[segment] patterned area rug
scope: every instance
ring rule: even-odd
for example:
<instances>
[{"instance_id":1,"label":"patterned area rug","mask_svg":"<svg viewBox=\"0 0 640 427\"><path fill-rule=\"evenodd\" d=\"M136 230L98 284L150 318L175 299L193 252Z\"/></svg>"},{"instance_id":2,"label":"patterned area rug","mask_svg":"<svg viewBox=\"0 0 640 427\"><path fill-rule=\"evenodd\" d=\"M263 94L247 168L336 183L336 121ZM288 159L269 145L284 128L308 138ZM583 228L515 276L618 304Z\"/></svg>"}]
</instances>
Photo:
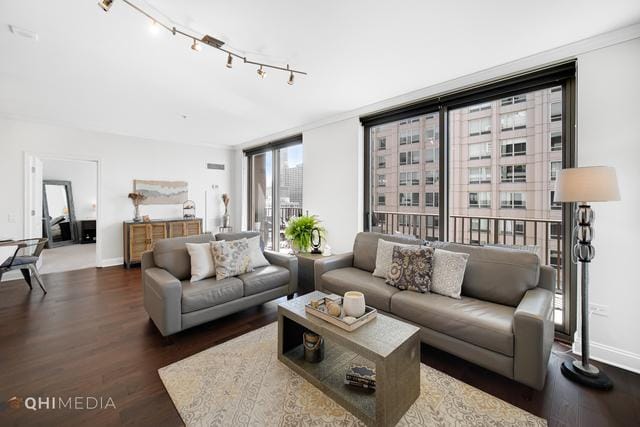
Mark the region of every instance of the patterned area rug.
<instances>
[{"instance_id":1,"label":"patterned area rug","mask_svg":"<svg viewBox=\"0 0 640 427\"><path fill-rule=\"evenodd\" d=\"M277 323L264 327L160 369L159 374L186 426L363 426L359 420L305 380L277 360ZM398 424L402 426L547 426L546 421L421 363L421 395Z\"/></svg>"}]
</instances>

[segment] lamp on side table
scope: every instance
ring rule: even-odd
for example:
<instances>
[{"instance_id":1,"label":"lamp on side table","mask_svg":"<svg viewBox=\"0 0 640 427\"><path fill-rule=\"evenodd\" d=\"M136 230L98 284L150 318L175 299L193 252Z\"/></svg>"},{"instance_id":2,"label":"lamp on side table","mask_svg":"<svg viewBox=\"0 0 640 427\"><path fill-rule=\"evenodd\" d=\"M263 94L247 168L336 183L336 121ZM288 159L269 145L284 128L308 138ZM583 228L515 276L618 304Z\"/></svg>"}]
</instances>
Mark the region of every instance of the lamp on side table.
<instances>
[{"instance_id":1,"label":"lamp on side table","mask_svg":"<svg viewBox=\"0 0 640 427\"><path fill-rule=\"evenodd\" d=\"M596 367L590 364L589 357L589 296L588 291L589 279L588 268L595 255L595 249L592 245L594 214L588 202L597 202L616 201L620 198L615 169L611 167L595 166L564 169L559 172L555 194L555 202L578 203L575 213L576 219L576 227L572 230L577 242L573 247L572 254L581 264L581 339L582 353L580 361L576 360L572 362L566 361L562 363L561 372L567 378L580 384L594 388L607 390L612 388L612 383L608 376Z\"/></svg>"}]
</instances>

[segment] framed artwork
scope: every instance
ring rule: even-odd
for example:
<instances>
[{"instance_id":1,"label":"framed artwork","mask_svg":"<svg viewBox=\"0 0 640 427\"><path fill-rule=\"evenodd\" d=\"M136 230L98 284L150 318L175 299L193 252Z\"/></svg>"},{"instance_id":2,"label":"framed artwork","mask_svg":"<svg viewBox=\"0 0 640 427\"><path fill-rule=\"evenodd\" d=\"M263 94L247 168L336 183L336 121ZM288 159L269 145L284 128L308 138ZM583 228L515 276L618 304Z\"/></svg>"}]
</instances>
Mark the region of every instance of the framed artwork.
<instances>
[{"instance_id":1,"label":"framed artwork","mask_svg":"<svg viewBox=\"0 0 640 427\"><path fill-rule=\"evenodd\" d=\"M145 180L134 180L134 191L142 194L146 197L142 200L141 204L146 205L169 205L182 204L188 200L188 183L183 181L167 181Z\"/></svg>"}]
</instances>

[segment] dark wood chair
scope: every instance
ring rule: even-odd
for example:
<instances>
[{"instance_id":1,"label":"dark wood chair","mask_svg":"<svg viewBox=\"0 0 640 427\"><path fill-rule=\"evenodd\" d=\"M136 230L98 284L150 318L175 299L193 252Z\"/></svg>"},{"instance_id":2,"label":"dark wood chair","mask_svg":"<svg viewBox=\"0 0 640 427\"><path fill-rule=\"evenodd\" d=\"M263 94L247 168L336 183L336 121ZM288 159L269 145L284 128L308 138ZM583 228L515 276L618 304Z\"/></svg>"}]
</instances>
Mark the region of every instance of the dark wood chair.
<instances>
[{"instance_id":1,"label":"dark wood chair","mask_svg":"<svg viewBox=\"0 0 640 427\"><path fill-rule=\"evenodd\" d=\"M15 246L16 248L14 255L9 257L0 264L0 280L5 272L13 270L20 270L30 289L33 289L31 281L32 277L36 280L44 293L46 294L47 292L37 268L36 264L48 240L47 238L42 238L38 239L28 239L16 241L0 242L0 247Z\"/></svg>"}]
</instances>

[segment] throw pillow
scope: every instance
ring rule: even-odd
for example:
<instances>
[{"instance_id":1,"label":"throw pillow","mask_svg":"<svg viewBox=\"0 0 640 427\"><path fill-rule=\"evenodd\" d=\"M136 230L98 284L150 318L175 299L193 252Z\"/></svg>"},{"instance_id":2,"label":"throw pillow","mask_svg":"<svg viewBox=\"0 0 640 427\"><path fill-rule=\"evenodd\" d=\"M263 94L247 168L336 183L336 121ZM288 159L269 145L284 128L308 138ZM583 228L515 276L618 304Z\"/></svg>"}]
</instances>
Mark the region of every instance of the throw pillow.
<instances>
[{"instance_id":1,"label":"throw pillow","mask_svg":"<svg viewBox=\"0 0 640 427\"><path fill-rule=\"evenodd\" d=\"M214 276L216 272L213 256L209 243L185 243L188 252L190 257L191 269L191 282L195 282Z\"/></svg>"},{"instance_id":2,"label":"throw pillow","mask_svg":"<svg viewBox=\"0 0 640 427\"><path fill-rule=\"evenodd\" d=\"M249 247L249 254L251 261L251 266L253 269L269 265L268 259L266 259L260 246L260 236L257 236L247 239Z\"/></svg>"},{"instance_id":3,"label":"throw pillow","mask_svg":"<svg viewBox=\"0 0 640 427\"><path fill-rule=\"evenodd\" d=\"M424 293L430 290L433 267L433 263L434 249L429 247L418 247L412 248L397 246L393 248L392 261L386 280L387 284L402 290L409 290Z\"/></svg>"},{"instance_id":4,"label":"throw pillow","mask_svg":"<svg viewBox=\"0 0 640 427\"><path fill-rule=\"evenodd\" d=\"M210 242L214 260L216 273L216 279L220 280L253 271L251 264L251 259L249 253L249 245L247 239L243 239L232 241L214 241Z\"/></svg>"},{"instance_id":5,"label":"throw pillow","mask_svg":"<svg viewBox=\"0 0 640 427\"><path fill-rule=\"evenodd\" d=\"M372 275L377 277L386 278L388 274L392 262L393 248L397 246L400 247L404 247L417 248L419 245L401 244L379 239L377 248L375 268Z\"/></svg>"},{"instance_id":6,"label":"throw pillow","mask_svg":"<svg viewBox=\"0 0 640 427\"><path fill-rule=\"evenodd\" d=\"M440 249L435 249L433 260L433 270L430 291L439 294L460 300L461 290L469 254L448 251Z\"/></svg>"}]
</instances>

